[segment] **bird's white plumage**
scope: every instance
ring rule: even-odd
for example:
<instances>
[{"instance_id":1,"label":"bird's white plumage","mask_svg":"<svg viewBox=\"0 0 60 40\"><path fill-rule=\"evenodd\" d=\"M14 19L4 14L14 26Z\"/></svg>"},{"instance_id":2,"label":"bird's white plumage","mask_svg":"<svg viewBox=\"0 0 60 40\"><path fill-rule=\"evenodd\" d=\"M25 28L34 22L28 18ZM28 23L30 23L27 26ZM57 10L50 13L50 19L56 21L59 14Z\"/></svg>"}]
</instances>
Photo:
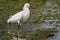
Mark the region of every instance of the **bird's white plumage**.
<instances>
[{"instance_id":1,"label":"bird's white plumage","mask_svg":"<svg viewBox=\"0 0 60 40\"><path fill-rule=\"evenodd\" d=\"M26 22L30 15L30 9L29 11L30 4L28 3L26 3L23 8L23 10L17 13L11 17L7 20L7 23L11 23L9 22L14 23L15 23L15 22L19 24L22 22L20 21L25 22Z\"/></svg>"}]
</instances>

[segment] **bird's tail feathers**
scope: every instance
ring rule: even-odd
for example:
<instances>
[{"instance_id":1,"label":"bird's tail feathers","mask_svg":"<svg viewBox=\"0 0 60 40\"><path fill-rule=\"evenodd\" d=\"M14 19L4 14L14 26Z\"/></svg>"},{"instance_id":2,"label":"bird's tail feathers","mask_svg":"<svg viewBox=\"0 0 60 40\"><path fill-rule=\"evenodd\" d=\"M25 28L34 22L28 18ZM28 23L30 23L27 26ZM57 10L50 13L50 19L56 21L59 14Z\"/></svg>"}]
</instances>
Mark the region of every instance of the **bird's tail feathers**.
<instances>
[{"instance_id":1,"label":"bird's tail feathers","mask_svg":"<svg viewBox=\"0 0 60 40\"><path fill-rule=\"evenodd\" d=\"M8 18L7 23L10 23L10 19L9 20Z\"/></svg>"}]
</instances>

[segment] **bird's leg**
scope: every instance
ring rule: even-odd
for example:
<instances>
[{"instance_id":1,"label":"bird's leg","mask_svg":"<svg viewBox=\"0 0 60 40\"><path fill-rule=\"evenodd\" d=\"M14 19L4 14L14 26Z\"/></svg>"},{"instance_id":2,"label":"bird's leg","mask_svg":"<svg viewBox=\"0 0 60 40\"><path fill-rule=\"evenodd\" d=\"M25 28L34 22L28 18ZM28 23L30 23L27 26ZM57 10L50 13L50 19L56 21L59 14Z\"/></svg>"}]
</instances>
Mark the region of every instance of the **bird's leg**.
<instances>
[{"instance_id":1,"label":"bird's leg","mask_svg":"<svg viewBox=\"0 0 60 40\"><path fill-rule=\"evenodd\" d=\"M20 22L20 27L19 27L21 30L21 24Z\"/></svg>"},{"instance_id":2,"label":"bird's leg","mask_svg":"<svg viewBox=\"0 0 60 40\"><path fill-rule=\"evenodd\" d=\"M18 31L20 27L20 26L19 24L18 27Z\"/></svg>"},{"instance_id":3,"label":"bird's leg","mask_svg":"<svg viewBox=\"0 0 60 40\"><path fill-rule=\"evenodd\" d=\"M22 24L18 25L18 30L21 29L21 25Z\"/></svg>"},{"instance_id":4,"label":"bird's leg","mask_svg":"<svg viewBox=\"0 0 60 40\"><path fill-rule=\"evenodd\" d=\"M18 40L19 36L19 24L18 27L17 32L18 30L17 35L18 33L17 37L17 40Z\"/></svg>"},{"instance_id":5,"label":"bird's leg","mask_svg":"<svg viewBox=\"0 0 60 40\"><path fill-rule=\"evenodd\" d=\"M19 29L20 27L21 29L21 24L19 20L18 23L18 31Z\"/></svg>"},{"instance_id":6,"label":"bird's leg","mask_svg":"<svg viewBox=\"0 0 60 40\"><path fill-rule=\"evenodd\" d=\"M21 29L21 25L22 24L18 25L18 31L17 40L18 40L19 36L19 29Z\"/></svg>"}]
</instances>

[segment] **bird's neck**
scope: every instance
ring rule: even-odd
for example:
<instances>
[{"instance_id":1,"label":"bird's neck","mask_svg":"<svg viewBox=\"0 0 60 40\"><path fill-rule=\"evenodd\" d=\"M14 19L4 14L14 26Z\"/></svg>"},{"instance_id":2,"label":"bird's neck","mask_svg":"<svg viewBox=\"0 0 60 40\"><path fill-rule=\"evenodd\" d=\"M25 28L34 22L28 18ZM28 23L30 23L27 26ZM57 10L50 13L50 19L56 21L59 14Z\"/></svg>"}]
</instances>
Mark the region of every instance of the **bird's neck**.
<instances>
[{"instance_id":1,"label":"bird's neck","mask_svg":"<svg viewBox=\"0 0 60 40\"><path fill-rule=\"evenodd\" d=\"M24 9L22 10L29 11L29 8L22 8Z\"/></svg>"}]
</instances>

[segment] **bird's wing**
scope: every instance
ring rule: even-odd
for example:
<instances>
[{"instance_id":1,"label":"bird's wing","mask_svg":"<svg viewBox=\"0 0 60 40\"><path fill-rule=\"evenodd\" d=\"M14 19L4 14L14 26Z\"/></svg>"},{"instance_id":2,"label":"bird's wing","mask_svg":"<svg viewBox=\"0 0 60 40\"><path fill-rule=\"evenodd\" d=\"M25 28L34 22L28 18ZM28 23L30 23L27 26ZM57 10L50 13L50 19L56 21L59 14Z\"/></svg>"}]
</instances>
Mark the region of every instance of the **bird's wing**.
<instances>
[{"instance_id":1,"label":"bird's wing","mask_svg":"<svg viewBox=\"0 0 60 40\"><path fill-rule=\"evenodd\" d=\"M12 16L11 18L21 18L24 12L25 11L20 11L22 12L19 12Z\"/></svg>"},{"instance_id":2,"label":"bird's wing","mask_svg":"<svg viewBox=\"0 0 60 40\"><path fill-rule=\"evenodd\" d=\"M12 22L15 21L13 22L20 21L23 15L24 11L20 11L22 12L19 12L15 14L7 20L8 24L10 22Z\"/></svg>"}]
</instances>

